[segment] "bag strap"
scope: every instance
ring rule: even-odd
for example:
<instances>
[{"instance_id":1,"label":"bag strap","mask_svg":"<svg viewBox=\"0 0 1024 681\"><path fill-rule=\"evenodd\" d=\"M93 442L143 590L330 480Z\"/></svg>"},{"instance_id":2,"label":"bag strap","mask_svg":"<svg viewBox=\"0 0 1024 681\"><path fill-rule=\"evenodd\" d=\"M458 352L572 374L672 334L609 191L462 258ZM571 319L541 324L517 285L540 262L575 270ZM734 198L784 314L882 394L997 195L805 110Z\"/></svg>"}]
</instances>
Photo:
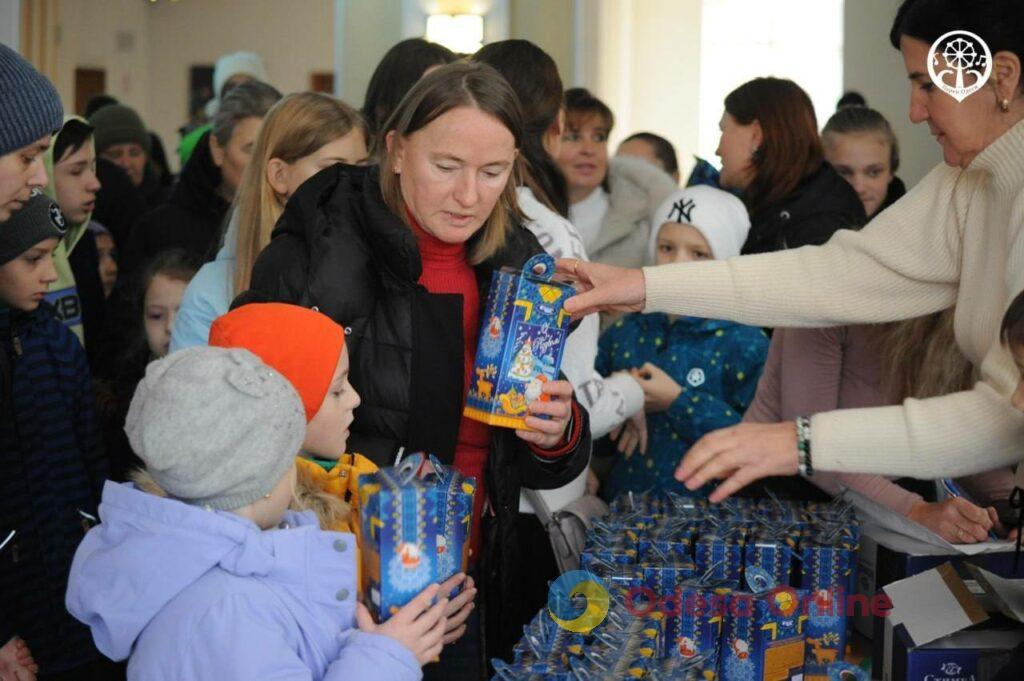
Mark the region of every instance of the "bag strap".
<instances>
[{"instance_id":1,"label":"bag strap","mask_svg":"<svg viewBox=\"0 0 1024 681\"><path fill-rule=\"evenodd\" d=\"M536 490L524 487L522 490L535 512L536 516L548 533L552 548L560 574L572 569L573 550L564 532L540 493Z\"/></svg>"},{"instance_id":2,"label":"bag strap","mask_svg":"<svg viewBox=\"0 0 1024 681\"><path fill-rule=\"evenodd\" d=\"M547 527L553 522L553 515L545 500L537 490L523 487L522 491L533 508L538 518L543 526Z\"/></svg>"}]
</instances>

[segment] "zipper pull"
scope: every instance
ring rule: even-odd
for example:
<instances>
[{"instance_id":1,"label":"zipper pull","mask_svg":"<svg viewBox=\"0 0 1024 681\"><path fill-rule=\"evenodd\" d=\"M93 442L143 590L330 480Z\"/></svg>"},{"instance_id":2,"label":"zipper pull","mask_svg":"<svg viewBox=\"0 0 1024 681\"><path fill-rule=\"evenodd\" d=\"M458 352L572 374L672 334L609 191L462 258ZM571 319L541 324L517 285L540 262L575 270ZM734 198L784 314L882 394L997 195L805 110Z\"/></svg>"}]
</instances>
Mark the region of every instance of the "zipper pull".
<instances>
[{"instance_id":1,"label":"zipper pull","mask_svg":"<svg viewBox=\"0 0 1024 681\"><path fill-rule=\"evenodd\" d=\"M21 357L23 354L22 346L19 335L12 335L12 343L13 347L16 357Z\"/></svg>"}]
</instances>

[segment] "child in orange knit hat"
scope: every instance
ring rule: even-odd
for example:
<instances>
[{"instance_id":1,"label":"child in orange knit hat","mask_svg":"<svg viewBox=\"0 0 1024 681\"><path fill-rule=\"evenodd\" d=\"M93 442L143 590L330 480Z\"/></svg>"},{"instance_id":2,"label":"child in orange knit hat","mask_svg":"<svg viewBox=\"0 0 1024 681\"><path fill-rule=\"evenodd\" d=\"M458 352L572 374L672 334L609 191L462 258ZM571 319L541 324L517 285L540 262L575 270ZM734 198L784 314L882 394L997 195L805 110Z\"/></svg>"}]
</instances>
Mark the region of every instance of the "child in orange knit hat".
<instances>
[{"instance_id":1,"label":"child in orange knit hat","mask_svg":"<svg viewBox=\"0 0 1024 681\"><path fill-rule=\"evenodd\" d=\"M301 398L306 413L307 429L301 456L297 457L297 480L293 510L314 510L324 529L354 533L360 539L358 517L351 512L351 506L358 502L358 478L360 474L375 472L378 467L363 456L344 452L354 411L361 399L348 381L349 355L345 345L344 329L324 314L296 305L280 303L253 303L240 306L215 320L210 329L209 346L245 348L292 383ZM441 593L449 593L465 580L464 588L448 605L448 627L444 640L446 644L458 639L465 630L464 622L473 608L476 589L471 579L460 573L441 585Z\"/></svg>"},{"instance_id":2,"label":"child in orange knit hat","mask_svg":"<svg viewBox=\"0 0 1024 681\"><path fill-rule=\"evenodd\" d=\"M209 342L211 346L246 348L287 378L300 394L306 414L307 432L302 448L303 455L297 458L298 479L296 489L295 510L314 510L325 529L350 532L358 536L358 521L350 511L350 503L357 500L358 474L377 471L374 464L358 454L345 454L345 447L353 411L360 403L360 398L348 380L349 358L344 342L344 329L325 315L299 306L279 303L259 303L242 306L216 319L210 329Z\"/></svg>"}]
</instances>

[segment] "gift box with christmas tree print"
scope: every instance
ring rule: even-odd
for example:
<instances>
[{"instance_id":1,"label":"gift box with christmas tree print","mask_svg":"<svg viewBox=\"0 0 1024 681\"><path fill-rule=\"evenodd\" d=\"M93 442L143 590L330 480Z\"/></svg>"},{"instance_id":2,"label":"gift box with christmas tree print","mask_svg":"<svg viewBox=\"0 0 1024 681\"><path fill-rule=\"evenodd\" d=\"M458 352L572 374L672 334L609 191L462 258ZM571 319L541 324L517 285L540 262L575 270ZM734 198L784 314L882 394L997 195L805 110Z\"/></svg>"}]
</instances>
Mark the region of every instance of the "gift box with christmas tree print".
<instances>
[{"instance_id":1,"label":"gift box with christmas tree print","mask_svg":"<svg viewBox=\"0 0 1024 681\"><path fill-rule=\"evenodd\" d=\"M464 412L467 417L495 426L523 429L529 403L546 397L542 392L544 382L557 380L571 317L563 308L564 301L576 293L572 286L551 280L555 270L554 259L544 253L528 259L521 271L504 268L494 272L480 332L471 385Z\"/></svg>"}]
</instances>

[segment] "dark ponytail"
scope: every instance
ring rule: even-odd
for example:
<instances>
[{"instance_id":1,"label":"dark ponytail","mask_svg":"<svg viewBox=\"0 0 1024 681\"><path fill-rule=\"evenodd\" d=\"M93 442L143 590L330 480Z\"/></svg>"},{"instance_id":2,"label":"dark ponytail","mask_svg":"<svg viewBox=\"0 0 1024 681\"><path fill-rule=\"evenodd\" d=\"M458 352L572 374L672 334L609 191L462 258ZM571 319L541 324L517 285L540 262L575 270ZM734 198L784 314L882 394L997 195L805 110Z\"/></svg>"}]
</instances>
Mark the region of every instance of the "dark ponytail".
<instances>
[{"instance_id":1,"label":"dark ponytail","mask_svg":"<svg viewBox=\"0 0 1024 681\"><path fill-rule=\"evenodd\" d=\"M525 40L505 40L486 45L473 56L474 61L486 63L495 68L508 82L519 99L524 114L524 139L520 149L525 169L524 183L531 189L537 199L562 216L567 218L569 205L567 183L560 169L543 146L544 135L555 123L562 106L562 84L556 64L550 56L534 44Z\"/></svg>"}]
</instances>

